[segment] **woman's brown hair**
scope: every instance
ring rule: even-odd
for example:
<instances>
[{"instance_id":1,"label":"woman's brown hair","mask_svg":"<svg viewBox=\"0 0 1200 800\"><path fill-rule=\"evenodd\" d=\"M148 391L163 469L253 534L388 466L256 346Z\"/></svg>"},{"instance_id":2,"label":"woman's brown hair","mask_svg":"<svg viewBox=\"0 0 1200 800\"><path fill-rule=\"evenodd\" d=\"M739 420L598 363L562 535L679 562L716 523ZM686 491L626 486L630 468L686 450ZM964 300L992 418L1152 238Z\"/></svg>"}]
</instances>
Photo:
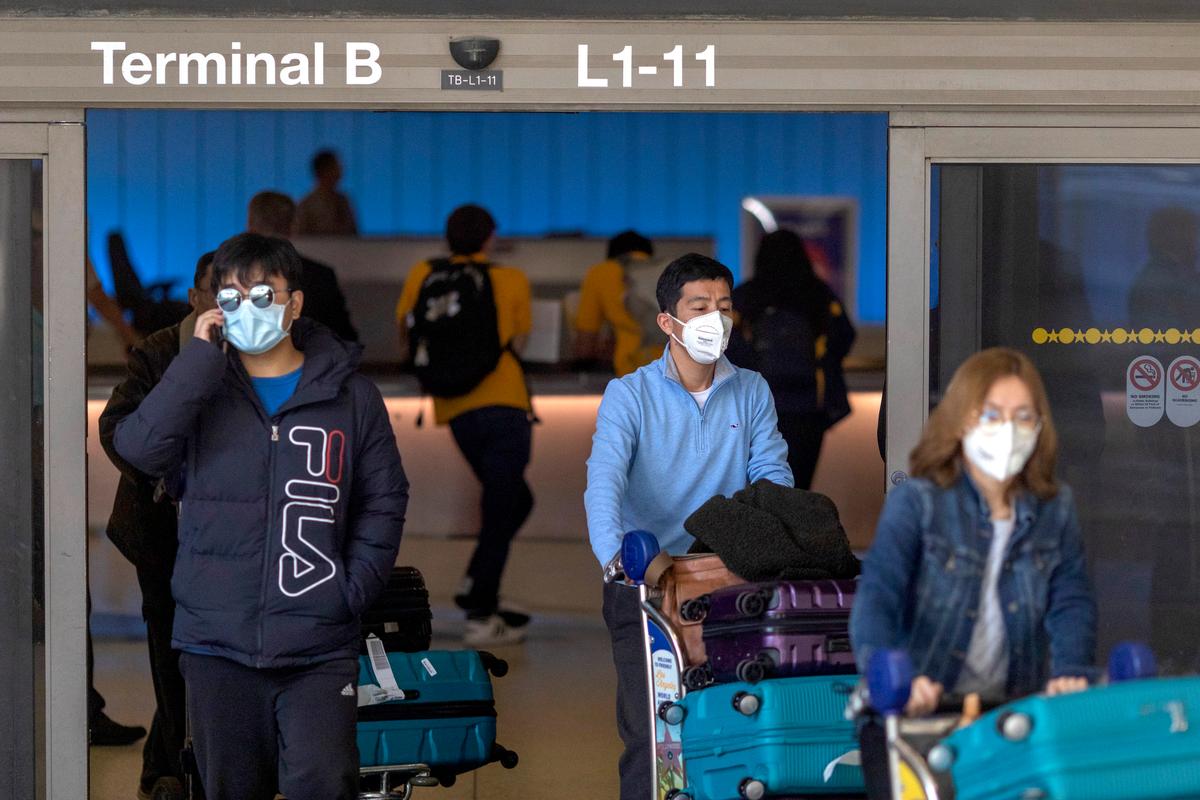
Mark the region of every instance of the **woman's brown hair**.
<instances>
[{"instance_id":1,"label":"woman's brown hair","mask_svg":"<svg viewBox=\"0 0 1200 800\"><path fill-rule=\"evenodd\" d=\"M941 401L931 414L918 444L910 455L910 475L927 478L945 489L957 481L961 471L961 443L964 421L981 411L988 393L996 380L1014 375L1026 385L1033 399L1035 410L1041 421L1041 429L1035 450L1013 485L1023 487L1043 500L1054 497L1058 491L1055 469L1058 441L1043 383L1035 366L1025 355L1008 348L990 348L971 356L957 369Z\"/></svg>"}]
</instances>

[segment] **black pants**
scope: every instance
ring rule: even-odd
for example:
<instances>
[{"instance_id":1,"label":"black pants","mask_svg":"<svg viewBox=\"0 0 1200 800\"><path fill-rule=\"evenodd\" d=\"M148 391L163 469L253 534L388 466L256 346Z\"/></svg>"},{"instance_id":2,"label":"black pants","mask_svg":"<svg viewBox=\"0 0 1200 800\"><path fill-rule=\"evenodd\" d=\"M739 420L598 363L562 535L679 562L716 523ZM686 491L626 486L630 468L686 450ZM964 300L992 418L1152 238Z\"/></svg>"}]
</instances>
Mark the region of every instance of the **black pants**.
<instances>
[{"instance_id":1,"label":"black pants","mask_svg":"<svg viewBox=\"0 0 1200 800\"><path fill-rule=\"evenodd\" d=\"M143 749L142 787L148 790L159 777L184 778L179 757L186 733L185 687L179 664L179 653L170 647L175 609L170 587L171 566L138 566L137 574L143 597L142 612L147 628L147 639L150 668L156 703L156 709Z\"/></svg>"},{"instance_id":2,"label":"black pants","mask_svg":"<svg viewBox=\"0 0 1200 800\"><path fill-rule=\"evenodd\" d=\"M198 767L208 800L272 800L278 791L291 800L354 800L357 796L358 757L355 735L357 712L357 660L348 658L292 669L253 669L219 657L183 653L179 662L188 690L187 705Z\"/></svg>"},{"instance_id":3,"label":"black pants","mask_svg":"<svg viewBox=\"0 0 1200 800\"><path fill-rule=\"evenodd\" d=\"M882 720L876 717L864 720L859 723L859 737L862 765L867 795L870 800L892 800L885 728Z\"/></svg>"},{"instance_id":4,"label":"black pants","mask_svg":"<svg viewBox=\"0 0 1200 800\"><path fill-rule=\"evenodd\" d=\"M509 555L511 541L529 516L533 506L533 495L523 475L530 459L532 426L525 411L508 407L492 406L465 413L450 421L450 428L457 444L482 486L482 522L477 545L467 569L467 575L471 580L469 608L474 617L490 615L496 609L502 574Z\"/></svg>"},{"instance_id":5,"label":"black pants","mask_svg":"<svg viewBox=\"0 0 1200 800\"><path fill-rule=\"evenodd\" d=\"M823 413L790 413L784 412L778 414L778 428L788 447L788 463L793 473L795 488L810 489L820 453L825 432L828 428L828 417Z\"/></svg>"},{"instance_id":6,"label":"black pants","mask_svg":"<svg viewBox=\"0 0 1200 800\"><path fill-rule=\"evenodd\" d=\"M645 648L646 632L640 615L638 590L632 587L607 583L603 593L603 615L611 636L613 657L617 678L616 714L618 731L625 748L619 762L621 800L645 800L651 793L652 764L648 690L646 679Z\"/></svg>"},{"instance_id":7,"label":"black pants","mask_svg":"<svg viewBox=\"0 0 1200 800\"><path fill-rule=\"evenodd\" d=\"M87 616L86 633L86 663L88 687L88 721L90 726L96 718L104 709L106 702L102 695L94 688L94 655L93 640L90 623L92 607L90 596L90 587L86 591L86 612Z\"/></svg>"}]
</instances>

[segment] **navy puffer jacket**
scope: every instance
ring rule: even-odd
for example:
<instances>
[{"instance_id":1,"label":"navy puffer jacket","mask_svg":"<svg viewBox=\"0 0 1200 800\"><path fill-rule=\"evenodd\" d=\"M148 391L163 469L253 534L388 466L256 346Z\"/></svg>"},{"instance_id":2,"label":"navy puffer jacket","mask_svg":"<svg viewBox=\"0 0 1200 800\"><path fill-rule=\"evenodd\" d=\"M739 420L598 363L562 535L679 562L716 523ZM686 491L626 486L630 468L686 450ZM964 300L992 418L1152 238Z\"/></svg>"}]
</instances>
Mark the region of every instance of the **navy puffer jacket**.
<instances>
[{"instance_id":1,"label":"navy puffer jacket","mask_svg":"<svg viewBox=\"0 0 1200 800\"><path fill-rule=\"evenodd\" d=\"M115 450L132 465L152 476L184 475L178 552L171 585L177 607L172 644L180 650L222 656L254 668L304 665L358 654L359 616L383 588L400 543L409 489L385 406L377 386L356 372L362 347L340 341L324 327L301 318L293 323L292 340L306 357L296 393L271 417L266 413L236 353L198 339L189 341L136 411L122 420L115 433Z\"/></svg>"}]
</instances>

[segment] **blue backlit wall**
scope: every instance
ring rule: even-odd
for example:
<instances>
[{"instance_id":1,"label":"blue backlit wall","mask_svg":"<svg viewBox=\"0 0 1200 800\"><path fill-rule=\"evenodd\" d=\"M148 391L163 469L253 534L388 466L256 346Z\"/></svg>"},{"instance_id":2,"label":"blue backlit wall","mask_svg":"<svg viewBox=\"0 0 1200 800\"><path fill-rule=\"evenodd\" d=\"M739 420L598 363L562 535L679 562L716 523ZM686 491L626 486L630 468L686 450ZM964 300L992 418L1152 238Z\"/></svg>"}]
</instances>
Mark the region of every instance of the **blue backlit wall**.
<instances>
[{"instance_id":1,"label":"blue backlit wall","mask_svg":"<svg viewBox=\"0 0 1200 800\"><path fill-rule=\"evenodd\" d=\"M460 202L478 202L492 209L504 235L535 235L572 230L602 236L632 226L652 235L703 235L715 237L720 258L739 271L739 201L749 194L849 195L860 198L859 305L862 322L883 322L885 300L886 116L878 114L420 113L97 110L88 113L88 203L90 252L103 279L109 282L105 237L112 228L124 230L132 258L146 281L176 280L181 296L198 255L244 227L246 201L257 191L273 187L299 198L310 189L309 158L327 145L340 151L345 167L344 189L354 201L363 235L440 235L446 214Z\"/></svg>"}]
</instances>

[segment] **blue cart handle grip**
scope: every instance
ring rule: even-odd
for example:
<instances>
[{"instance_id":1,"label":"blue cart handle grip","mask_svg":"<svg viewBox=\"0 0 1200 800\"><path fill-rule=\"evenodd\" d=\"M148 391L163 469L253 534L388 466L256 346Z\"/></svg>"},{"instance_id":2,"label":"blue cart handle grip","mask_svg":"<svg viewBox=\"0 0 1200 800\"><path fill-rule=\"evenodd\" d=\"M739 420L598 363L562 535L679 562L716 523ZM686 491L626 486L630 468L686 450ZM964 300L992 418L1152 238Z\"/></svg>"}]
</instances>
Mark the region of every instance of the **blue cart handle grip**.
<instances>
[{"instance_id":1,"label":"blue cart handle grip","mask_svg":"<svg viewBox=\"0 0 1200 800\"><path fill-rule=\"evenodd\" d=\"M880 713L886 716L902 713L910 697L914 671L910 657L906 651L895 649L881 649L873 653L868 663L867 678L871 706Z\"/></svg>"},{"instance_id":2,"label":"blue cart handle grip","mask_svg":"<svg viewBox=\"0 0 1200 800\"><path fill-rule=\"evenodd\" d=\"M655 536L647 531L635 530L625 534L621 543L621 557L622 567L627 578L635 583L643 582L648 567L651 562L660 551L660 546Z\"/></svg>"},{"instance_id":3,"label":"blue cart handle grip","mask_svg":"<svg viewBox=\"0 0 1200 800\"><path fill-rule=\"evenodd\" d=\"M1156 677L1158 673L1156 660L1152 650L1144 642L1126 641L1116 645L1111 652L1108 665L1109 680L1114 683Z\"/></svg>"}]
</instances>

